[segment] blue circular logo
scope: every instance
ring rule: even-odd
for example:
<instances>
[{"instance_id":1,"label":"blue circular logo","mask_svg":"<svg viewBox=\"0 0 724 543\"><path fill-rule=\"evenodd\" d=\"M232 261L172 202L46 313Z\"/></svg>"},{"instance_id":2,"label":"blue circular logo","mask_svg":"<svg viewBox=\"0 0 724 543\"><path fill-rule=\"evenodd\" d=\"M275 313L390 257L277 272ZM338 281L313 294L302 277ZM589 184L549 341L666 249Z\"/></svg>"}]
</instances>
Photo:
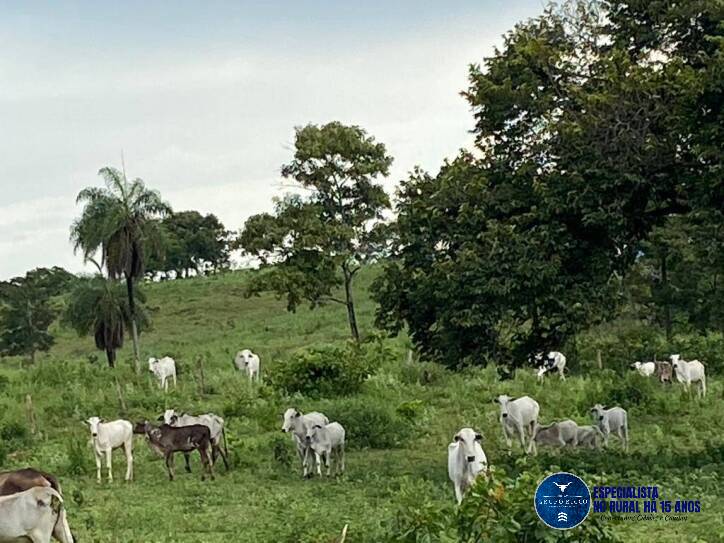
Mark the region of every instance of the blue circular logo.
<instances>
[{"instance_id":1,"label":"blue circular logo","mask_svg":"<svg viewBox=\"0 0 724 543\"><path fill-rule=\"evenodd\" d=\"M559 472L547 476L539 485L535 494L535 510L541 520L548 526L555 529L568 529L576 527L588 516L591 505L591 497L589 489L582 479L570 473L564 472Z\"/></svg>"}]
</instances>

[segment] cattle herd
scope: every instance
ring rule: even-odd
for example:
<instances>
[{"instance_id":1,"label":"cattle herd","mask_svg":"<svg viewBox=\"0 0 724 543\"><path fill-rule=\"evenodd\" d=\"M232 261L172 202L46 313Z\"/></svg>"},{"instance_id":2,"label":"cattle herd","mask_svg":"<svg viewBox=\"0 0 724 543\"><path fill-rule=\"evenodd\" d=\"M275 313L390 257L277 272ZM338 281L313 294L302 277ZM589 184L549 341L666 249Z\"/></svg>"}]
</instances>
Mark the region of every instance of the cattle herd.
<instances>
[{"instance_id":1,"label":"cattle herd","mask_svg":"<svg viewBox=\"0 0 724 543\"><path fill-rule=\"evenodd\" d=\"M193 451L198 451L203 466L201 478L214 478L213 467L218 457L229 468L224 419L212 413L194 416L168 409L158 417L158 426L145 420L134 423L124 420L105 421L95 415L83 422L88 426L97 469L97 482L102 482L102 464L105 457L108 482L112 481L112 451L123 448L126 458L126 481L133 480L133 434L145 435L150 448L164 458L169 479L174 480L174 453L184 454L186 471L191 472L189 457ZM523 452L537 455L537 446L601 448L608 445L609 436L614 435L621 440L624 451L628 451L629 435L627 411L620 407L607 408L599 404L590 409L594 424L581 426L569 419L542 425L538 423L540 405L529 396L514 398L500 394L494 401L498 404L504 439L511 455L514 441L519 441ZM64 507L60 485L54 475L30 468L18 470L0 473L0 541L29 540L33 543L50 543L51 537L63 543L77 542L70 529ZM303 413L295 408L288 408L283 415L282 431L290 434L296 447L303 477L322 476L322 463L328 476L345 473L345 428L319 412ZM482 446L483 434L467 426L457 432L448 447L448 474L453 484L456 501L460 502L479 474L487 475L488 461ZM662 382L671 382L673 376L689 390L691 384L697 384L699 397L706 394L705 367L700 361L685 361L677 354L670 357L671 362L635 362L631 367L645 377L657 375ZM171 357L149 358L149 371L157 378L160 389L167 391L170 381L176 386L176 363ZM531 357L539 366L535 372L540 380L549 372L557 371L561 380L565 379L566 357L558 351ZM260 357L246 349L237 353L233 364L252 381L260 380Z\"/></svg>"}]
</instances>

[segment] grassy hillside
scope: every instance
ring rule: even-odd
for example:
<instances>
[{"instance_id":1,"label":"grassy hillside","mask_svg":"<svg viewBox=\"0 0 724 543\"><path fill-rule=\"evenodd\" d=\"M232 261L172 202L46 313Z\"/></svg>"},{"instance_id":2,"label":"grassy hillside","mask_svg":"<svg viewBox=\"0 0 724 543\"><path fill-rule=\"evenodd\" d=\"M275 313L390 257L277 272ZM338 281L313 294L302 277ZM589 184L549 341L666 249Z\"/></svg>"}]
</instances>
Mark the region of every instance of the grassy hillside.
<instances>
[{"instance_id":1,"label":"grassy hillside","mask_svg":"<svg viewBox=\"0 0 724 543\"><path fill-rule=\"evenodd\" d=\"M119 367L111 372L89 338L77 338L72 332L56 328L57 344L34 368L20 368L19 359L0 360L0 469L31 465L57 473L62 479L71 525L82 541L113 542L329 542L349 523L348 542L377 542L389 539L400 503L452 513L453 493L446 474L446 446L457 429L470 425L485 433L484 448L493 467L513 473L532 469L546 471L559 467L612 484L657 484L665 499L700 499L702 511L685 522L625 522L611 525L623 541L718 541L724 532L724 498L719 486L724 472L724 390L718 377L711 376L709 397L701 403L686 396L678 386L664 388L633 375L622 377L606 370L585 376L575 374L564 383L552 378L539 385L530 371L518 372L514 380L498 381L493 367L454 374L432 364L422 366L405 363L405 338L384 341L386 361L365 383L361 392L353 397L325 398L287 397L267 384L250 387L231 365L232 355L246 346L260 353L263 370L281 362L297 349L315 344L345 341L349 335L343 306L286 313L284 302L271 297L243 298L244 272L151 285L145 287L155 326L141 336L144 356L172 355L181 366L179 387L164 396L146 374L136 377L130 369L130 345L119 354ZM125 460L119 452L114 457L115 483L97 485L88 432L80 422L88 417L152 419L169 407L190 412L216 412L226 417L233 468L227 473L218 465L214 482L201 482L198 458L193 459L194 474L183 473L181 458L177 458L177 481L168 482L163 463L138 436L135 442L135 482L124 483ZM629 409L632 443L627 456L615 441L608 452L543 452L536 459L506 454L492 398L501 393L528 394L540 401L542 421L565 417L588 422L588 409L596 402L620 402ZM301 409L340 413L364 426L366 408L390 414L389 424L370 425L365 431L388 448L360 448L351 443L344 478L301 480L291 439L279 432L284 408L294 405ZM360 329L370 332L374 307L365 294L372 275L367 271L357 285ZM25 397L31 393L38 431L29 433ZM204 356L205 390L201 390L195 359ZM456 532L446 526L443 538L453 542Z\"/></svg>"}]
</instances>

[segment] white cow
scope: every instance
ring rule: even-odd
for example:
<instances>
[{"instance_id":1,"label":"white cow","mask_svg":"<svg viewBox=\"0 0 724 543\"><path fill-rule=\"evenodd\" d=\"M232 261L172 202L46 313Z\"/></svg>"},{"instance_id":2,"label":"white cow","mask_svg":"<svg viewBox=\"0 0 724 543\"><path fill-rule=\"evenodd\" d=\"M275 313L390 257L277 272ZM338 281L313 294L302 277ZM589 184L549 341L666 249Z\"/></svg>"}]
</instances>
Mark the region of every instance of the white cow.
<instances>
[{"instance_id":1,"label":"white cow","mask_svg":"<svg viewBox=\"0 0 724 543\"><path fill-rule=\"evenodd\" d=\"M235 359L235 364L238 370L246 373L251 381L255 379L258 381L260 378L260 358L249 349L245 349L237 352Z\"/></svg>"},{"instance_id":2,"label":"white cow","mask_svg":"<svg viewBox=\"0 0 724 543\"><path fill-rule=\"evenodd\" d=\"M604 441L604 435L598 426L584 425L586 426L578 426L577 431L577 446L581 447L586 446L592 449L596 449L600 448L600 444Z\"/></svg>"},{"instance_id":3,"label":"white cow","mask_svg":"<svg viewBox=\"0 0 724 543\"><path fill-rule=\"evenodd\" d=\"M552 351L547 354L546 359L538 369L537 375L539 379L542 379L547 372L557 370L561 379L565 380L564 370L566 365L566 357L561 353L556 351Z\"/></svg>"},{"instance_id":4,"label":"white cow","mask_svg":"<svg viewBox=\"0 0 724 543\"><path fill-rule=\"evenodd\" d=\"M34 487L25 491L7 496L0 497L0 542L24 541L28 540L32 543L50 543L52 533L63 506L63 501L60 495L53 489L49 487Z\"/></svg>"},{"instance_id":5,"label":"white cow","mask_svg":"<svg viewBox=\"0 0 724 543\"><path fill-rule=\"evenodd\" d=\"M608 409L600 404L596 404L591 410L595 423L603 433L604 441L604 446L608 446L608 439L611 433L615 434L622 440L625 452L628 452L629 440L627 413L622 407L615 407Z\"/></svg>"},{"instance_id":6,"label":"white cow","mask_svg":"<svg viewBox=\"0 0 724 543\"><path fill-rule=\"evenodd\" d=\"M641 376L648 377L652 376L656 371L656 366L655 362L645 362L635 361L631 366L631 368L636 370Z\"/></svg>"},{"instance_id":7,"label":"white cow","mask_svg":"<svg viewBox=\"0 0 724 543\"><path fill-rule=\"evenodd\" d=\"M474 483L479 473L487 473L487 458L481 446L482 435L471 428L466 428L461 429L454 437L454 441L448 445L448 475L454 486L455 496L458 504L461 503L466 492Z\"/></svg>"},{"instance_id":8,"label":"white cow","mask_svg":"<svg viewBox=\"0 0 724 543\"><path fill-rule=\"evenodd\" d=\"M113 482L112 469L112 450L123 447L126 456L127 466L125 480L130 482L133 478L133 456L132 452L133 440L133 425L128 421L120 419L106 423L98 417L91 417L84 423L89 426L92 438L92 442L97 468L97 482L101 482L102 459L105 454L109 482Z\"/></svg>"},{"instance_id":9,"label":"white cow","mask_svg":"<svg viewBox=\"0 0 724 543\"><path fill-rule=\"evenodd\" d=\"M159 419L168 425L178 427L194 425L203 425L208 427L210 431L212 455L212 464L215 463L217 456L221 455L223 461L226 469L228 470L228 451L226 446L225 429L225 422L223 418L212 413L204 414L198 416L194 416L183 413L179 413L172 409L167 409ZM190 473L189 457L189 453L184 452L184 456L186 461L186 468Z\"/></svg>"},{"instance_id":10,"label":"white cow","mask_svg":"<svg viewBox=\"0 0 724 543\"><path fill-rule=\"evenodd\" d=\"M155 375L159 382L159 388L163 388L166 393L168 390L168 381L171 377L175 388L177 384L176 373L176 365L174 360L170 357L165 357L158 359L152 357L148 359L149 371Z\"/></svg>"},{"instance_id":11,"label":"white cow","mask_svg":"<svg viewBox=\"0 0 724 543\"><path fill-rule=\"evenodd\" d=\"M501 395L493 401L498 403L500 407L500 420L503 430L504 437L509 449L509 455L512 451L512 439L516 434L520 441L521 445L524 451L526 450L526 434L532 437L539 413L539 405L536 401L529 397L525 396L515 399L505 395ZM532 448L535 449L535 443Z\"/></svg>"},{"instance_id":12,"label":"white cow","mask_svg":"<svg viewBox=\"0 0 724 543\"><path fill-rule=\"evenodd\" d=\"M333 456L336 457L335 468L336 475L344 473L345 467L345 430L342 425L336 422L325 425L315 424L308 427L306 438L307 445L314 452L317 474L321 477L321 463L323 461L327 469L326 475L329 477L331 473L331 460Z\"/></svg>"},{"instance_id":13,"label":"white cow","mask_svg":"<svg viewBox=\"0 0 724 543\"><path fill-rule=\"evenodd\" d=\"M545 426L535 425L534 429L527 452L531 453L535 447L535 454L537 454L537 444L565 447L566 445L577 446L577 431L578 425L573 421L568 419L558 422L554 422Z\"/></svg>"},{"instance_id":14,"label":"white cow","mask_svg":"<svg viewBox=\"0 0 724 543\"><path fill-rule=\"evenodd\" d=\"M308 456L312 453L306 442L306 438L308 429L316 424L325 426L330 423L328 419L324 414L317 412L313 412L305 414L294 408L289 408L284 412L282 432L292 432L292 438L296 446L298 455L302 465L304 478L308 476L309 460Z\"/></svg>"},{"instance_id":15,"label":"white cow","mask_svg":"<svg viewBox=\"0 0 724 543\"><path fill-rule=\"evenodd\" d=\"M697 392L699 397L706 396L706 378L704 365L699 360L687 361L681 359L679 354L674 354L670 356L674 373L679 382L684 384L686 390L689 391L691 383L699 383Z\"/></svg>"}]
</instances>

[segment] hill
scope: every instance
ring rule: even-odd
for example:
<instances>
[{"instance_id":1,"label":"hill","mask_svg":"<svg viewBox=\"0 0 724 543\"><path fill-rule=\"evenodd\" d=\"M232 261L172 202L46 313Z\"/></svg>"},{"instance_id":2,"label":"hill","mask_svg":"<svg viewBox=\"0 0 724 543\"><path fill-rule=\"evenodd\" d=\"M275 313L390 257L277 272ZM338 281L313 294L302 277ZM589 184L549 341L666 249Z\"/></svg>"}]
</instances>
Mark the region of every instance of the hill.
<instances>
[{"instance_id":1,"label":"hill","mask_svg":"<svg viewBox=\"0 0 724 543\"><path fill-rule=\"evenodd\" d=\"M285 394L266 383L250 386L231 364L234 352L248 346L262 356L262 377L300 349L315 345L345 343L349 334L342 305L288 313L284 302L269 296L247 299L242 294L248 271L146 285L145 290L153 316L153 327L141 336L144 355L173 355L181 369L178 388L164 396L148 374L134 376L130 363L130 344L119 353L119 368L109 371L89 338L80 338L54 324L57 345L33 367L21 368L19 359L0 360L0 469L33 465L60 475L72 526L81 541L114 542L331 542L349 524L347 542L412 541L454 541L453 492L446 473L447 445L458 428L469 425L484 432L483 446L491 464L501 474L541 473L560 468L609 485L658 485L663 498L701 500L701 511L680 522L611 522L606 525L623 541L718 541L724 531L721 479L724 474L724 390L718 376L711 377L707 399L700 401L686 395L679 385L664 387L635 375L575 367L565 383L553 377L539 384L530 370L518 371L512 380L500 381L494 368L477 368L454 374L434 364L406 362L406 338L374 339L368 346L382 361L356 395L317 398ZM135 482L123 483L124 455L114 455L115 483L97 485L88 431L81 422L92 415L133 420L154 419L167 407L194 413L213 411L226 417L233 469L227 474L219 464L214 482L201 482L198 457L192 459L193 475L177 469L177 480L168 482L163 464L138 437L135 442ZM619 403L628 409L632 437L630 454L624 454L615 439L607 451L543 451L535 458L507 454L492 399L500 393L533 395L540 403L542 421L571 417L581 423L589 421L589 408L595 403ZM357 441L351 439L344 478L302 480L290 438L280 432L283 409L293 405L305 411L320 410L343 421ZM361 331L371 333L374 308L366 293L375 271L366 269L356 287ZM26 395L31 395L36 429L30 431ZM544 529L545 538L566 535ZM197 362L203 358L203 382ZM577 540L575 529L566 537Z\"/></svg>"}]
</instances>

